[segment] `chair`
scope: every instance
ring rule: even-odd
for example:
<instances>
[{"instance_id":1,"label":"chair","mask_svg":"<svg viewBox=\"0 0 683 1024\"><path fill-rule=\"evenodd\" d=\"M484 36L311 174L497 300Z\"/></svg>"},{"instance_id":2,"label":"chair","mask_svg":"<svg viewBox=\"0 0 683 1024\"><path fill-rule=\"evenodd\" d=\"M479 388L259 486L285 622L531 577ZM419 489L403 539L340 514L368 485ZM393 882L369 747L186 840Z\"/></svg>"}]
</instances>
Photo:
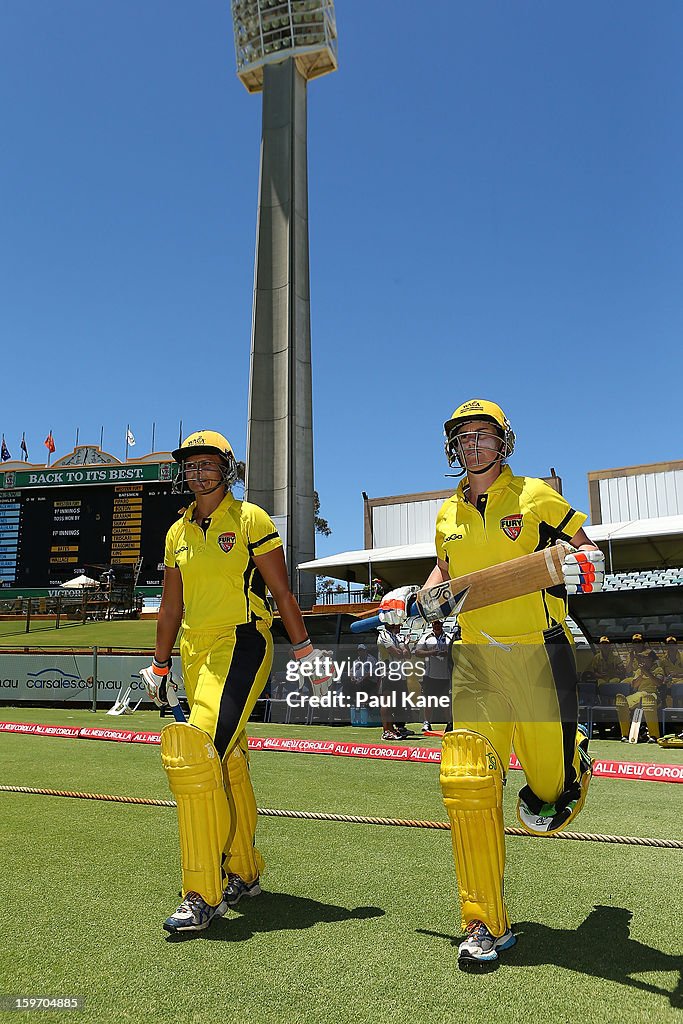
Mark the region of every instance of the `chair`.
<instances>
[{"instance_id":1,"label":"chair","mask_svg":"<svg viewBox=\"0 0 683 1024\"><path fill-rule=\"evenodd\" d=\"M678 683L671 686L670 692L673 706L664 708L661 715L662 720L663 732L666 733L667 729L667 721L678 722L683 722L683 683Z\"/></svg>"},{"instance_id":2,"label":"chair","mask_svg":"<svg viewBox=\"0 0 683 1024\"><path fill-rule=\"evenodd\" d=\"M292 709L286 699L275 699L271 698L270 701L269 711L270 715L269 720L271 723L284 724L290 724Z\"/></svg>"},{"instance_id":3,"label":"chair","mask_svg":"<svg viewBox=\"0 0 683 1024\"><path fill-rule=\"evenodd\" d=\"M615 704L616 694L622 694L627 697L631 690L630 685L624 682L617 683L604 683L598 689L599 704L594 704L590 709L590 733L592 737L593 729L596 725L600 727L606 724L611 727L619 722ZM598 731L602 733L602 728Z\"/></svg>"},{"instance_id":4,"label":"chair","mask_svg":"<svg viewBox=\"0 0 683 1024\"><path fill-rule=\"evenodd\" d=\"M589 736L593 737L593 732L596 725L598 726L598 731L602 733L600 726L607 724L611 727L618 724L618 716L615 704L609 705L601 704L592 706L589 710Z\"/></svg>"}]
</instances>

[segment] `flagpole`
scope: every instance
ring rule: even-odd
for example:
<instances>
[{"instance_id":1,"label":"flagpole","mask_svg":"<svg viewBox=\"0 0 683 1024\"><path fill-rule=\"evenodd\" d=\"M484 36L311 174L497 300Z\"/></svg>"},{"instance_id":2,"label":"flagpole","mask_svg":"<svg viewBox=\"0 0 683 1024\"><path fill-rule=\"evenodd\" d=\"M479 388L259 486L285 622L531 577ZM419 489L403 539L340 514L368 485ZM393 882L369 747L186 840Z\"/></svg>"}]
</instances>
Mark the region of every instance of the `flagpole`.
<instances>
[{"instance_id":1,"label":"flagpole","mask_svg":"<svg viewBox=\"0 0 683 1024\"><path fill-rule=\"evenodd\" d=\"M178 447L180 448L182 444L182 419L180 420L179 429L179 434Z\"/></svg>"},{"instance_id":2,"label":"flagpole","mask_svg":"<svg viewBox=\"0 0 683 1024\"><path fill-rule=\"evenodd\" d=\"M128 459L128 442L130 427L129 423L127 424L126 433L125 458L125 461L129 460Z\"/></svg>"},{"instance_id":3,"label":"flagpole","mask_svg":"<svg viewBox=\"0 0 683 1024\"><path fill-rule=\"evenodd\" d=\"M47 467L51 466L50 465L50 461L52 452L51 451L49 446L48 445L48 450ZM52 428L50 428L48 437L52 438Z\"/></svg>"},{"instance_id":4,"label":"flagpole","mask_svg":"<svg viewBox=\"0 0 683 1024\"><path fill-rule=\"evenodd\" d=\"M100 446L100 450L102 450L103 446L103 426L101 426Z\"/></svg>"},{"instance_id":5,"label":"flagpole","mask_svg":"<svg viewBox=\"0 0 683 1024\"><path fill-rule=\"evenodd\" d=\"M76 430L75 447L79 446L78 445L79 437L79 427L77 427Z\"/></svg>"},{"instance_id":6,"label":"flagpole","mask_svg":"<svg viewBox=\"0 0 683 1024\"><path fill-rule=\"evenodd\" d=\"M152 435L151 452L154 452L155 448L155 422L153 422L152 427Z\"/></svg>"}]
</instances>

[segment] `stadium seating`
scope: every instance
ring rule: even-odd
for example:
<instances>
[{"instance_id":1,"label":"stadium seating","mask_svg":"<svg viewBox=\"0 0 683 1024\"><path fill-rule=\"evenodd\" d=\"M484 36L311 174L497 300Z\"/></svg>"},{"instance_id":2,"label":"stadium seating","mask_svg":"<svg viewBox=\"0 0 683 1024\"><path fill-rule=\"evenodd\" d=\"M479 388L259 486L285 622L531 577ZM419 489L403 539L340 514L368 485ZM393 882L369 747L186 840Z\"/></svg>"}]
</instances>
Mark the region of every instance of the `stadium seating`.
<instances>
[{"instance_id":1,"label":"stadium seating","mask_svg":"<svg viewBox=\"0 0 683 1024\"><path fill-rule=\"evenodd\" d=\"M611 574L607 574L605 578L604 591L637 590L646 588L683 586L683 568L668 568L635 572L622 572Z\"/></svg>"}]
</instances>

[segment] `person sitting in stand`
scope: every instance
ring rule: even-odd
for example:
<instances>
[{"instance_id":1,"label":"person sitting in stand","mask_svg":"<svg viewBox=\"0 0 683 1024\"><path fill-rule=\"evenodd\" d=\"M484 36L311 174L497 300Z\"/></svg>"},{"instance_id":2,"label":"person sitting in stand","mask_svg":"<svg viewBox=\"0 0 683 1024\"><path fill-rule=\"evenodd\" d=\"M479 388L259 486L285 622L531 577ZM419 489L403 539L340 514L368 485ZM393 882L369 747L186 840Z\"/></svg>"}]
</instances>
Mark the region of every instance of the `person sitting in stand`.
<instances>
[{"instance_id":1,"label":"person sitting in stand","mask_svg":"<svg viewBox=\"0 0 683 1024\"><path fill-rule=\"evenodd\" d=\"M670 635L665 639L665 648L659 660L659 662L664 671L666 679L666 685L670 689L674 686L683 685L683 656L677 647L677 637Z\"/></svg>"},{"instance_id":2,"label":"person sitting in stand","mask_svg":"<svg viewBox=\"0 0 683 1024\"><path fill-rule=\"evenodd\" d=\"M623 694L617 694L615 701L620 726L622 742L627 742L631 723L631 712L641 705L648 730L648 742L654 743L660 736L658 717L659 696L665 685L665 673L657 658L655 651L646 647L643 635L637 632L632 639L634 649L631 658L632 673L625 681L631 687L631 693L627 696Z\"/></svg>"},{"instance_id":3,"label":"person sitting in stand","mask_svg":"<svg viewBox=\"0 0 683 1024\"><path fill-rule=\"evenodd\" d=\"M624 681L627 675L626 667L618 653L613 647L608 637L603 635L600 639L598 648L591 662L590 670L597 684L601 703L612 703L618 692L624 692Z\"/></svg>"}]
</instances>

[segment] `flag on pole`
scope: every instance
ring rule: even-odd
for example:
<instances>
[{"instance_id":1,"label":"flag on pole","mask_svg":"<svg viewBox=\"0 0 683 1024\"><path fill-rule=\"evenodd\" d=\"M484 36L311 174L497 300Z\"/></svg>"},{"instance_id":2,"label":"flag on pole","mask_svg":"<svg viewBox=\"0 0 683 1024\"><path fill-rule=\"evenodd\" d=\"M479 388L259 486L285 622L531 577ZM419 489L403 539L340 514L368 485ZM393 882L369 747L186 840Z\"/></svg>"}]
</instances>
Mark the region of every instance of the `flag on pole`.
<instances>
[{"instance_id":1,"label":"flag on pole","mask_svg":"<svg viewBox=\"0 0 683 1024\"><path fill-rule=\"evenodd\" d=\"M44 442L44 443L48 450L50 454L55 452L55 444L51 429L50 431Z\"/></svg>"},{"instance_id":2,"label":"flag on pole","mask_svg":"<svg viewBox=\"0 0 683 1024\"><path fill-rule=\"evenodd\" d=\"M23 433L21 442L20 447L22 452L24 453L23 458L24 461L28 461L29 459L28 451L25 439L25 433Z\"/></svg>"},{"instance_id":3,"label":"flag on pole","mask_svg":"<svg viewBox=\"0 0 683 1024\"><path fill-rule=\"evenodd\" d=\"M5 440L3 433L0 451L0 457L3 463L11 459L11 455L8 449Z\"/></svg>"},{"instance_id":4,"label":"flag on pole","mask_svg":"<svg viewBox=\"0 0 683 1024\"><path fill-rule=\"evenodd\" d=\"M134 446L136 443L136 441L132 431L131 431L129 427L127 429L127 446Z\"/></svg>"}]
</instances>

